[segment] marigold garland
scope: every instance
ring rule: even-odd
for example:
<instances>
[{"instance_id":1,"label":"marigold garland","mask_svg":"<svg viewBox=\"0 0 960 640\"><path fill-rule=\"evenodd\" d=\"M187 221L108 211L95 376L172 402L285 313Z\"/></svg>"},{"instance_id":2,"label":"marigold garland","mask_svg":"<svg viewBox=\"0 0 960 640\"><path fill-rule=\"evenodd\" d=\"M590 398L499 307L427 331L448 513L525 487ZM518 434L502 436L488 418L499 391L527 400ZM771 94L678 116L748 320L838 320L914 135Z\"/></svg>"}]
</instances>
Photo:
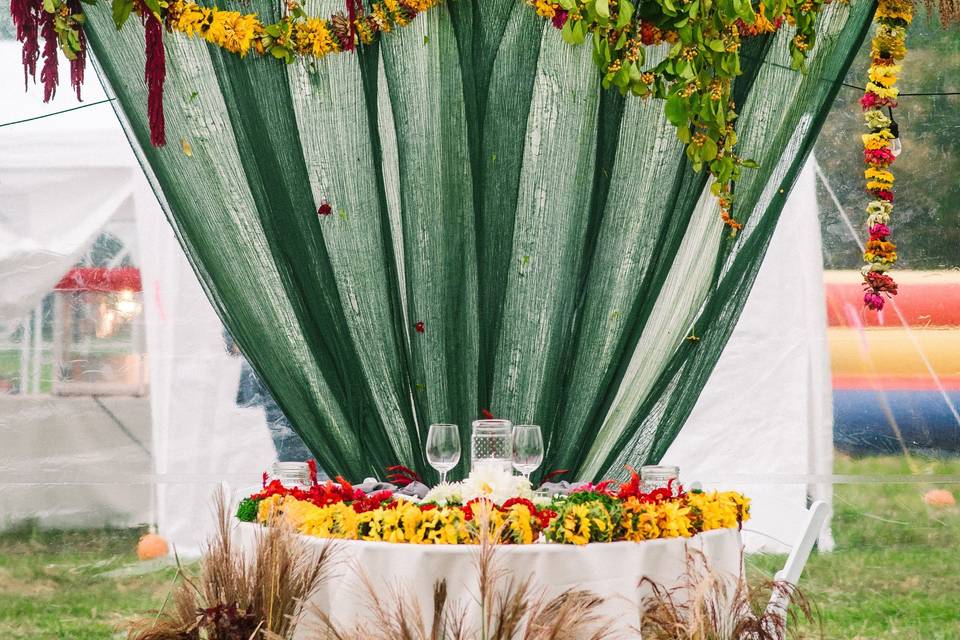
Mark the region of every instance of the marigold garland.
<instances>
[{"instance_id":1,"label":"marigold garland","mask_svg":"<svg viewBox=\"0 0 960 640\"><path fill-rule=\"evenodd\" d=\"M162 37L163 30L201 38L211 44L243 57L251 51L292 63L297 56L319 59L329 54L355 50L357 46L371 44L379 35L409 24L417 15L440 4L443 0L384 0L372 4L368 13L360 0L347 0L345 12L338 12L327 18L308 16L296 0L287 0L285 16L277 23L263 24L257 15L199 5L191 0L112 0L112 13L117 29L122 28L132 13L138 15L145 30L146 54L145 77L148 88L148 104L151 144L162 147L166 142L162 98L165 75L165 52ZM40 56L38 37L44 40L41 80L44 85L44 102L51 100L59 82L56 51L60 49L71 62L71 80L79 100L86 55L86 40L82 27L87 19L78 0L11 0L11 15L23 48L22 59L26 78L36 76L36 63ZM97 0L81 0L94 5Z\"/></svg>"},{"instance_id":2,"label":"marigold garland","mask_svg":"<svg viewBox=\"0 0 960 640\"><path fill-rule=\"evenodd\" d=\"M825 0L716 0L655 0L643 3L627 0L525 0L540 16L549 21L569 44L581 44L590 36L593 45L594 61L604 75L603 87L615 86L622 92L646 98L652 96L665 100L665 115L675 127L695 172L705 168L714 179L710 189L718 199L722 219L733 237L743 225L733 214L734 188L743 168L756 168L756 162L741 158L734 149L738 138L733 124L738 115L732 99L732 82L741 72L739 52L742 38L774 33L787 23L796 31L789 44L793 68L801 70L816 40L815 20ZM673 45L664 60L652 67L644 68L646 47L664 43Z\"/></svg>"},{"instance_id":3,"label":"marigold garland","mask_svg":"<svg viewBox=\"0 0 960 640\"><path fill-rule=\"evenodd\" d=\"M898 62L906 56L905 40L906 28L912 21L913 4L911 0L880 0L874 18L876 30L871 49L871 61L865 93L861 101L868 133L863 135L866 189L875 199L866 206L868 237L863 256L865 263L863 270L864 304L869 310L883 310L886 298L897 294L897 284L887 272L897 260L896 246L890 239L891 231L888 225L893 208L893 191L895 178L890 168L896 157L893 142L896 138L892 113L899 95L896 85L901 68ZM890 117L881 110L885 107L891 113Z\"/></svg>"}]
</instances>

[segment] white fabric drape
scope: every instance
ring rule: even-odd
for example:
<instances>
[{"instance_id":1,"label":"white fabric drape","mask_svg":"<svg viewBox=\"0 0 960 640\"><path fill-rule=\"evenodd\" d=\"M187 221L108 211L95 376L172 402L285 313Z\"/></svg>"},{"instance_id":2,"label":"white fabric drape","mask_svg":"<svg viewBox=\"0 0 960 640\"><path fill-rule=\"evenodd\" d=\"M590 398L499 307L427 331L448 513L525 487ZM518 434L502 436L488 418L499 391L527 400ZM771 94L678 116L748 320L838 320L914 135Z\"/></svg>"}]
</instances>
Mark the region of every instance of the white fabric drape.
<instances>
[{"instance_id":1,"label":"white fabric drape","mask_svg":"<svg viewBox=\"0 0 960 640\"><path fill-rule=\"evenodd\" d=\"M833 457L830 364L827 340L820 235L812 157L802 172L782 214L765 259L739 321L690 418L662 462L679 465L684 482L703 481L706 488L739 489L751 498L753 519L745 528L744 539L747 549L784 552L804 525L808 497L833 503L830 485L808 485L808 476L831 473ZM821 539L821 549L830 546L829 533Z\"/></svg>"}]
</instances>

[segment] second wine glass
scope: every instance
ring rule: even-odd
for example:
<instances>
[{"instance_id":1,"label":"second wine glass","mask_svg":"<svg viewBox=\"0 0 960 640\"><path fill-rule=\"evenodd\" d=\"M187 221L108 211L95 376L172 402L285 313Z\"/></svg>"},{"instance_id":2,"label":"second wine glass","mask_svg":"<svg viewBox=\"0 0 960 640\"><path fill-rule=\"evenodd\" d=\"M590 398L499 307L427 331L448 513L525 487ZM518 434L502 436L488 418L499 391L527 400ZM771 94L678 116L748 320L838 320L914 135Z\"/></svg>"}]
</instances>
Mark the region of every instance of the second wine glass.
<instances>
[{"instance_id":1,"label":"second wine glass","mask_svg":"<svg viewBox=\"0 0 960 640\"><path fill-rule=\"evenodd\" d=\"M526 478L541 465L544 453L544 448L541 430L539 425L515 425L513 431L513 467Z\"/></svg>"},{"instance_id":2,"label":"second wine glass","mask_svg":"<svg viewBox=\"0 0 960 640\"><path fill-rule=\"evenodd\" d=\"M432 424L429 429L426 445L426 455L428 463L441 474L441 482L445 482L447 472L455 467L460 462L461 450L458 425L452 424Z\"/></svg>"}]
</instances>

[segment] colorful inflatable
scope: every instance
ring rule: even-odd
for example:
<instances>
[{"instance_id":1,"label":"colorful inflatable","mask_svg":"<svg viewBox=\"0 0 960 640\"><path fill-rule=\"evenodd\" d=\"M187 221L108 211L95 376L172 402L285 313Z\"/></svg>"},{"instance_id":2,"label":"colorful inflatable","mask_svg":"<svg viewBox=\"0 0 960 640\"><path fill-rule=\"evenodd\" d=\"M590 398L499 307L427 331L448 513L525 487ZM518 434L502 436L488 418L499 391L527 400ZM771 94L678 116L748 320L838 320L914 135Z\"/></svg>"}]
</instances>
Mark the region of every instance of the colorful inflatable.
<instances>
[{"instance_id":1,"label":"colorful inflatable","mask_svg":"<svg viewBox=\"0 0 960 640\"><path fill-rule=\"evenodd\" d=\"M960 270L897 272L900 294L880 312L863 311L861 285L855 272L837 271L826 273L828 332L831 356L834 396L834 439L838 448L854 453L929 450L960 452L960 274Z\"/></svg>"}]
</instances>

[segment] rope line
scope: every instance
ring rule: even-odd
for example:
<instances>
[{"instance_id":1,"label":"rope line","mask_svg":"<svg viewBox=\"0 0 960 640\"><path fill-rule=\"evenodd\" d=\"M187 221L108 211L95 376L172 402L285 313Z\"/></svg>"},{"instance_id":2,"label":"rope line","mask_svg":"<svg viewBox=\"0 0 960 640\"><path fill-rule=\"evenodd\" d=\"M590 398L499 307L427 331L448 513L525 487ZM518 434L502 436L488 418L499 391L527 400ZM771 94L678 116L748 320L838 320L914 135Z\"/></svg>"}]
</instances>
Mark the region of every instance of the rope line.
<instances>
[{"instance_id":1,"label":"rope line","mask_svg":"<svg viewBox=\"0 0 960 640\"><path fill-rule=\"evenodd\" d=\"M0 128L33 121L55 116L85 108L100 105L114 101L117 98L108 98L96 102L85 104L62 110L19 120L4 123L0 123ZM909 97L959 96L960 96L960 91L951 91L947 92L910 92L900 93L898 98ZM841 82L841 86L863 92L867 88L845 82ZM763 60L763 64L769 65L788 70L793 71L791 67L774 62ZM827 82L834 82L835 80L820 78Z\"/></svg>"},{"instance_id":2,"label":"rope line","mask_svg":"<svg viewBox=\"0 0 960 640\"><path fill-rule=\"evenodd\" d=\"M109 98L95 102L83 104L78 106L58 111L19 120L12 121L4 123L0 123L0 128L14 125L38 120L90 107L91 107L111 102L116 98Z\"/></svg>"}]
</instances>

